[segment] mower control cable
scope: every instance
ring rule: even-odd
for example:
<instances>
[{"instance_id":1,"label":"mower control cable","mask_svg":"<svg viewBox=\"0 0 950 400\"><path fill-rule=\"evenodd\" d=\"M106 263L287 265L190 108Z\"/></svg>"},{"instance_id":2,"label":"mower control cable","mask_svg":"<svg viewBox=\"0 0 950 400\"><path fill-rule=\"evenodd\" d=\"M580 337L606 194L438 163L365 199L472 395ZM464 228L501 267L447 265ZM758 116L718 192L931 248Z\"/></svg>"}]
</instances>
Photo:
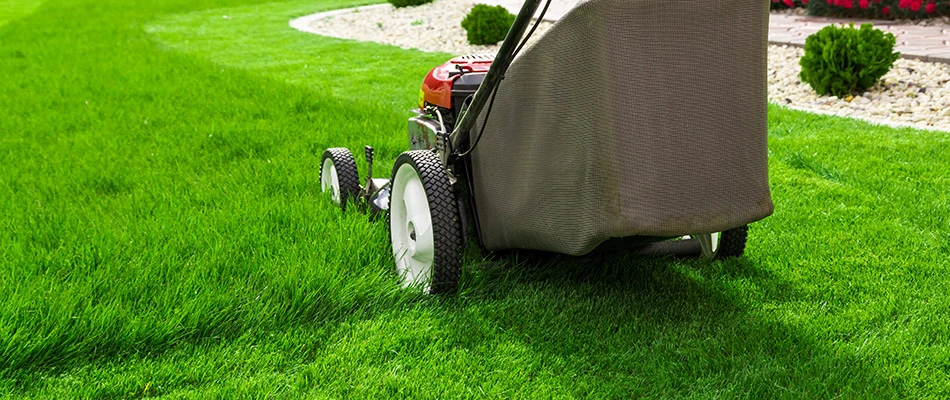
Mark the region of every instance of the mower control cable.
<instances>
[{"instance_id":1,"label":"mower control cable","mask_svg":"<svg viewBox=\"0 0 950 400\"><path fill-rule=\"evenodd\" d=\"M444 146L436 150L444 166L449 167L450 158L458 156L447 151L449 147L459 148L461 143L470 137L472 129L477 121L478 117L505 73L509 65L522 37L530 24L533 16L542 0L526 0L510 28L495 57L473 97L471 105L460 113L459 117L449 137L452 146Z\"/></svg>"},{"instance_id":2,"label":"mower control cable","mask_svg":"<svg viewBox=\"0 0 950 400\"><path fill-rule=\"evenodd\" d=\"M493 107L493 105L498 88L505 77L503 71L502 74L499 78L496 85L492 89L491 95L479 132L474 141L465 152L458 154L457 157L464 157L471 153L479 142L483 134ZM545 5L536 20L533 26L523 38L520 44L512 54L511 59L512 60L517 56L538 27L551 3L551 0L546 0ZM507 71L507 66L504 67Z\"/></svg>"},{"instance_id":3,"label":"mower control cable","mask_svg":"<svg viewBox=\"0 0 950 400\"><path fill-rule=\"evenodd\" d=\"M551 0L546 0L545 6L542 9L535 22L535 23L529 31L524 37L520 45L514 52L512 56L512 60L519 54L521 50L526 44L528 40L533 34L539 25L547 11L551 3Z\"/></svg>"},{"instance_id":4,"label":"mower control cable","mask_svg":"<svg viewBox=\"0 0 950 400\"><path fill-rule=\"evenodd\" d=\"M491 112L497 91L497 90L500 85L496 85L493 89L491 95L485 114L481 127L479 128L479 132L474 141L465 152L459 154L456 156L460 158L466 156L470 154L475 148L483 134L486 125ZM500 79L504 79L503 77Z\"/></svg>"},{"instance_id":5,"label":"mower control cable","mask_svg":"<svg viewBox=\"0 0 950 400\"><path fill-rule=\"evenodd\" d=\"M432 107L434 108L433 112L437 115L440 127L441 132L445 132L446 131L444 122L443 117L440 110L439 111L438 107Z\"/></svg>"}]
</instances>

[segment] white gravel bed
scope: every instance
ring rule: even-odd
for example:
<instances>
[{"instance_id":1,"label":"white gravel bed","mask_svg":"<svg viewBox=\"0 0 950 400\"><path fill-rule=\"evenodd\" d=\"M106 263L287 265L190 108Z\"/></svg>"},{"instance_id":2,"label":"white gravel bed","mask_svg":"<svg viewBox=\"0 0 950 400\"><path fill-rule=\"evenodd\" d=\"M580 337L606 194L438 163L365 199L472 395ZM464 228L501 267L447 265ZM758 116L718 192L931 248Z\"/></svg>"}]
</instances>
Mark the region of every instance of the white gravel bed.
<instances>
[{"instance_id":1,"label":"white gravel bed","mask_svg":"<svg viewBox=\"0 0 950 400\"><path fill-rule=\"evenodd\" d=\"M798 76L801 69L798 63L804 52L801 48L785 46L769 46L769 100L792 108L821 113L858 118L878 123L895 126L911 126L919 128L950 131L950 65L903 59L898 59L879 83L860 96L847 99L839 99L833 96L818 96L809 85L802 82Z\"/></svg>"},{"instance_id":2,"label":"white gravel bed","mask_svg":"<svg viewBox=\"0 0 950 400\"><path fill-rule=\"evenodd\" d=\"M770 101L791 108L813 112L858 118L881 124L950 131L950 65L899 59L878 84L863 95L846 100L830 96L820 96L798 78L800 67L798 62L803 54L802 48L770 45L769 52L768 92ZM498 46L475 46L467 44L465 31L459 24L476 1L464 0L437 0L426 5L396 9L387 4L318 14L291 21L291 27L326 36L363 41L369 41L425 51L458 54L495 54ZM552 24L543 21L533 37L540 37Z\"/></svg>"},{"instance_id":3,"label":"white gravel bed","mask_svg":"<svg viewBox=\"0 0 950 400\"><path fill-rule=\"evenodd\" d=\"M461 26L461 22L474 5L480 3L487 3L491 1L447 0L437 0L431 3L413 7L395 8L388 4L356 8L348 12L331 12L317 14L292 21L290 25L298 29L321 35L339 38L380 43L430 52L443 52L461 55L468 54L495 54L499 46L469 45L466 38L466 32ZM543 35L552 23L543 20L532 36L534 40Z\"/></svg>"}]
</instances>

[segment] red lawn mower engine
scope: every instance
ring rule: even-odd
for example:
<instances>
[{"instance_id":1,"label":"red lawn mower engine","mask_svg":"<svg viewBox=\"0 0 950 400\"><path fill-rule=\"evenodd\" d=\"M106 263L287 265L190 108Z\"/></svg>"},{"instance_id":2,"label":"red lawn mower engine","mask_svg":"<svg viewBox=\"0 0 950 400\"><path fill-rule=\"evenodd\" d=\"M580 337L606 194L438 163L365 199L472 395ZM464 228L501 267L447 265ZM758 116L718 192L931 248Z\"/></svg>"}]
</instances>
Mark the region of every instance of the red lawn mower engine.
<instances>
[{"instance_id":1,"label":"red lawn mower engine","mask_svg":"<svg viewBox=\"0 0 950 400\"><path fill-rule=\"evenodd\" d=\"M445 138L446 134L453 131L462 111L468 107L495 59L495 55L464 55L452 59L430 71L426 76L419 94L418 109L412 110L415 115L408 120L408 131L411 150L430 150L436 148L439 137ZM321 185L324 191L331 191L333 201L345 209L347 200L360 200L368 205L371 212L375 215L389 209L390 183L388 179L372 178L373 158L373 147L365 146L368 169L365 184L361 185L354 158L347 148L332 148L325 151L321 165ZM468 145L466 140L459 144Z\"/></svg>"},{"instance_id":2,"label":"red lawn mower engine","mask_svg":"<svg viewBox=\"0 0 950 400\"><path fill-rule=\"evenodd\" d=\"M408 127L411 150L432 149L437 138L436 132L452 132L461 111L471 99L482 82L494 59L494 55L466 55L454 58L430 71L425 78L420 92L418 105L419 109L414 111L417 115L410 118Z\"/></svg>"}]
</instances>

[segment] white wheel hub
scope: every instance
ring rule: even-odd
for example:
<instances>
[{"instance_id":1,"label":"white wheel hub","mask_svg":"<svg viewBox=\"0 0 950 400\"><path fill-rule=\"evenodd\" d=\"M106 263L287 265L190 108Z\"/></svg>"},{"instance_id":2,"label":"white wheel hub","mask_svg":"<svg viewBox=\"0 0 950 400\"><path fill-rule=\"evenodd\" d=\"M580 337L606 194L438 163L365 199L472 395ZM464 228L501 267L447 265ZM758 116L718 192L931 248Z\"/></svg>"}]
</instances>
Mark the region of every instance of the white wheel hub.
<instances>
[{"instance_id":1,"label":"white wheel hub","mask_svg":"<svg viewBox=\"0 0 950 400\"><path fill-rule=\"evenodd\" d=\"M336 204L340 204L341 200L340 191L340 185L339 180L334 162L329 158L324 160L321 170L321 187L323 192L331 191L332 201Z\"/></svg>"},{"instance_id":2,"label":"white wheel hub","mask_svg":"<svg viewBox=\"0 0 950 400\"><path fill-rule=\"evenodd\" d=\"M427 286L431 283L434 261L434 241L431 214L426 193L418 172L410 164L403 164L398 169L393 180L390 202L390 229L396 268L404 286Z\"/></svg>"},{"instance_id":3,"label":"white wheel hub","mask_svg":"<svg viewBox=\"0 0 950 400\"><path fill-rule=\"evenodd\" d=\"M713 233L690 235L697 239L701 247L703 257L711 259L715 257L718 251L720 243L721 232L715 232Z\"/></svg>"}]
</instances>

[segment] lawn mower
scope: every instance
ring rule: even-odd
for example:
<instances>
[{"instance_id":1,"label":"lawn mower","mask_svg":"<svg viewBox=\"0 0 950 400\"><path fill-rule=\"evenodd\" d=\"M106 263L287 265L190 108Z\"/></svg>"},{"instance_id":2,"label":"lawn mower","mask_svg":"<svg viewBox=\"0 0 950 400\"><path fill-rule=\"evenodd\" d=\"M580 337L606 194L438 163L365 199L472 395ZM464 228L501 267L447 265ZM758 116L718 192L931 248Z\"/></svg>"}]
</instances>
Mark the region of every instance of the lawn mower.
<instances>
[{"instance_id":1,"label":"lawn mower","mask_svg":"<svg viewBox=\"0 0 950 400\"><path fill-rule=\"evenodd\" d=\"M731 0L715 2L636 0L582 0L530 46L526 44L538 23L527 29L542 0L526 0L495 56L471 55L456 57L430 71L424 80L418 106L408 123L409 151L397 156L390 179L372 179L373 150L367 146L368 177L360 180L353 155L345 147L325 150L320 169L321 188L341 207L358 203L375 214L387 213L396 270L404 286L417 286L432 294L456 291L460 274L460 254L470 236L486 251L526 249L580 256L598 250L663 248L663 244L692 247L706 259L742 256L749 224L773 212L767 176L767 38L769 11L766 2ZM550 4L548 0L541 12L540 20Z\"/></svg>"}]
</instances>

